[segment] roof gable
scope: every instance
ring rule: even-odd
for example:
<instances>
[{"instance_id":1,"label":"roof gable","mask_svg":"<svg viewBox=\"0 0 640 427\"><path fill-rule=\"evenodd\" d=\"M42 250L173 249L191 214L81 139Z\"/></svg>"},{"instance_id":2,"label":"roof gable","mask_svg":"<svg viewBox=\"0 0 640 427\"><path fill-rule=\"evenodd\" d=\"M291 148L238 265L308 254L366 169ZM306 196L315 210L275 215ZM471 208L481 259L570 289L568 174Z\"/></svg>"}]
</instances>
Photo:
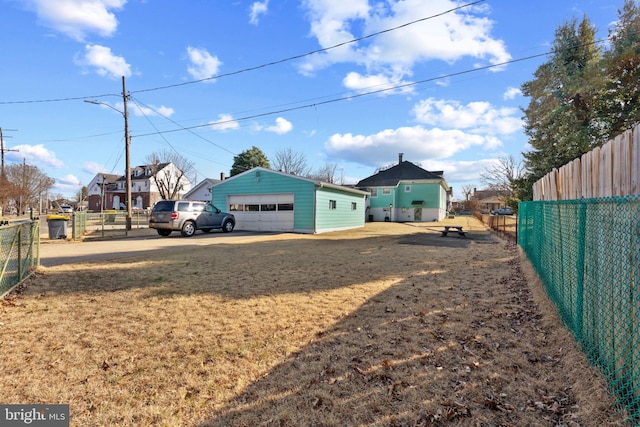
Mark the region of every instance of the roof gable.
<instances>
[{"instance_id":1,"label":"roof gable","mask_svg":"<svg viewBox=\"0 0 640 427\"><path fill-rule=\"evenodd\" d=\"M336 184L327 183L322 181L274 170L262 167L256 167L214 184L213 187L222 186L231 181L248 177L252 179L259 178L261 174L271 174L287 179L302 181L313 185L317 188L331 188L337 190L361 195L365 195L366 193L354 188L344 186Z\"/></svg>"},{"instance_id":2,"label":"roof gable","mask_svg":"<svg viewBox=\"0 0 640 427\"><path fill-rule=\"evenodd\" d=\"M381 171L369 177L362 180L356 184L356 187L363 188L370 187L393 186L398 185L400 181L409 180L443 180L442 172L436 173L425 170L408 161L402 161L402 162L388 169Z\"/></svg>"}]
</instances>

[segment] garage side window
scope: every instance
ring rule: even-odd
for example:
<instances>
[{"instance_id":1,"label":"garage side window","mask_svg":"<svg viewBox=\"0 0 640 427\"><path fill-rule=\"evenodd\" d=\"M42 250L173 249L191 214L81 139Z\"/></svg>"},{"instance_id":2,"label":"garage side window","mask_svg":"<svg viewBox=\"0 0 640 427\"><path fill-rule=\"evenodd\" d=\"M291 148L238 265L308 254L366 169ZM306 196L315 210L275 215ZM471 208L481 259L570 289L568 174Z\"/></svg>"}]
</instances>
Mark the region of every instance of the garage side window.
<instances>
[{"instance_id":1,"label":"garage side window","mask_svg":"<svg viewBox=\"0 0 640 427\"><path fill-rule=\"evenodd\" d=\"M262 204L260 210L263 212L276 211L276 204Z\"/></svg>"},{"instance_id":2,"label":"garage side window","mask_svg":"<svg viewBox=\"0 0 640 427\"><path fill-rule=\"evenodd\" d=\"M241 204L230 204L229 210L232 211L243 211L244 206Z\"/></svg>"},{"instance_id":3,"label":"garage side window","mask_svg":"<svg viewBox=\"0 0 640 427\"><path fill-rule=\"evenodd\" d=\"M279 211L292 211L294 210L294 206L293 203L281 203L277 205L278 212Z\"/></svg>"},{"instance_id":4,"label":"garage side window","mask_svg":"<svg viewBox=\"0 0 640 427\"><path fill-rule=\"evenodd\" d=\"M329 200L329 209L331 210L335 210L336 208L336 200Z\"/></svg>"},{"instance_id":5,"label":"garage side window","mask_svg":"<svg viewBox=\"0 0 640 427\"><path fill-rule=\"evenodd\" d=\"M258 212L260 207L260 205L256 204L246 204L245 207L245 211L254 212Z\"/></svg>"}]
</instances>

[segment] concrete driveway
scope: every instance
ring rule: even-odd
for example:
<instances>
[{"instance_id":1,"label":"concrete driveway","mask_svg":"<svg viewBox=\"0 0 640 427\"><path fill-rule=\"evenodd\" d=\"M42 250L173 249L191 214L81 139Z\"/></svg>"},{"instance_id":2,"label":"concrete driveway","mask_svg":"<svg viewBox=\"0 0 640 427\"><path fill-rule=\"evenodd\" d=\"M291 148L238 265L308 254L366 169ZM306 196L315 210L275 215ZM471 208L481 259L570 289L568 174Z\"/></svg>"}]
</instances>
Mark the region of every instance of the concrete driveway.
<instances>
[{"instance_id":1,"label":"concrete driveway","mask_svg":"<svg viewBox=\"0 0 640 427\"><path fill-rule=\"evenodd\" d=\"M197 232L193 237L185 238L176 232L167 237L160 237L155 230L147 229L136 229L131 231L127 237L120 237L101 240L86 240L82 241L60 240L50 240L45 236L41 236L40 255L40 264L45 267L50 267L67 263L98 262L120 259L165 250L182 250L186 248L219 244L237 243L250 240L255 240L256 236L269 237L275 233L243 231L234 231L230 233L215 231L208 233Z\"/></svg>"}]
</instances>

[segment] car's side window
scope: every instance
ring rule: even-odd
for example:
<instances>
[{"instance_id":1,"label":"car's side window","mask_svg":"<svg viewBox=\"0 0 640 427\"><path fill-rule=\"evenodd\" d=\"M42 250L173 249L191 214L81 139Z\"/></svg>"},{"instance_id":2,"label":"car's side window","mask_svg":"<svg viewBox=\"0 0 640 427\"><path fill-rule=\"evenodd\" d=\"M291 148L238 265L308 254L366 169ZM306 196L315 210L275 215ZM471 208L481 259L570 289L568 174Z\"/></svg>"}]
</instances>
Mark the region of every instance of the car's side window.
<instances>
[{"instance_id":1,"label":"car's side window","mask_svg":"<svg viewBox=\"0 0 640 427\"><path fill-rule=\"evenodd\" d=\"M202 203L193 203L193 206L192 211L197 212L201 212L205 209L205 205Z\"/></svg>"},{"instance_id":2,"label":"car's side window","mask_svg":"<svg viewBox=\"0 0 640 427\"><path fill-rule=\"evenodd\" d=\"M178 211L188 211L189 209L189 203L187 202L180 202L182 203L178 203Z\"/></svg>"}]
</instances>

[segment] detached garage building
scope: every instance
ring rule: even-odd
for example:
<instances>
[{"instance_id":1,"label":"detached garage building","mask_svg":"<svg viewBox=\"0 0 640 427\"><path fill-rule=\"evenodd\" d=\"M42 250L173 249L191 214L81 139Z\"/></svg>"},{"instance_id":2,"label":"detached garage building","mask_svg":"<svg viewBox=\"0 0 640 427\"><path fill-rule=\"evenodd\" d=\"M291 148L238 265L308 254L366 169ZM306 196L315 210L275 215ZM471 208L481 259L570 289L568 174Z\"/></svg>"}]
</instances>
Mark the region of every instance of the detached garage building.
<instances>
[{"instance_id":1,"label":"detached garage building","mask_svg":"<svg viewBox=\"0 0 640 427\"><path fill-rule=\"evenodd\" d=\"M319 233L364 227L367 192L258 167L234 176L211 187L213 204L235 215L237 230L276 231L306 233Z\"/></svg>"}]
</instances>

